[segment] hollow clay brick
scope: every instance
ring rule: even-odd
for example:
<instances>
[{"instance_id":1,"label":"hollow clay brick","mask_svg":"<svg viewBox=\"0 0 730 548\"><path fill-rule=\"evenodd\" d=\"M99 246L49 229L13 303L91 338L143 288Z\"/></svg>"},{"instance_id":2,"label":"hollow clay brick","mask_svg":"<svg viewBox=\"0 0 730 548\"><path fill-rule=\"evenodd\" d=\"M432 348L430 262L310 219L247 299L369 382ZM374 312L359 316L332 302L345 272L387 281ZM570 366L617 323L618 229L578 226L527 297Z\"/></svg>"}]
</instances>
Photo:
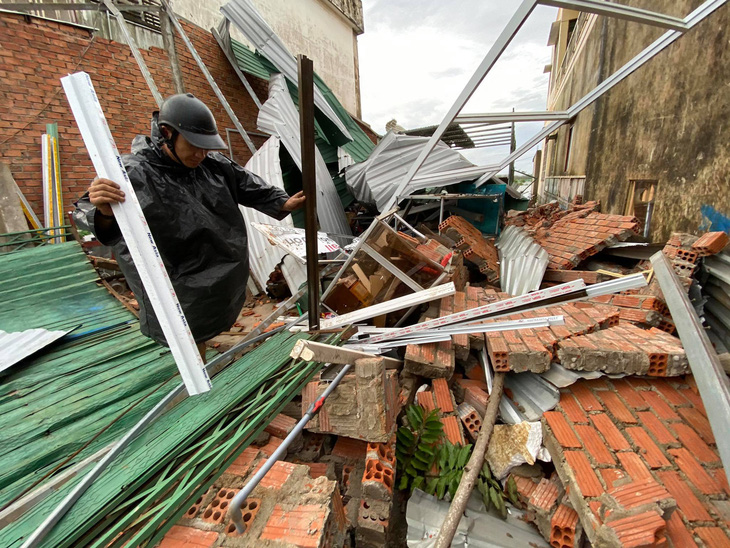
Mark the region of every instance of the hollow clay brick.
<instances>
[{"instance_id":1,"label":"hollow clay brick","mask_svg":"<svg viewBox=\"0 0 730 548\"><path fill-rule=\"evenodd\" d=\"M724 531L719 527L698 527L693 530L700 538L704 542L705 546L715 548L730 548L730 539Z\"/></svg>"},{"instance_id":2,"label":"hollow clay brick","mask_svg":"<svg viewBox=\"0 0 730 548\"><path fill-rule=\"evenodd\" d=\"M579 518L575 510L563 504L561 504L556 511L551 520L550 543L553 547L564 548L573 548L576 544L576 529L579 528Z\"/></svg>"},{"instance_id":3,"label":"hollow clay brick","mask_svg":"<svg viewBox=\"0 0 730 548\"><path fill-rule=\"evenodd\" d=\"M598 464L609 465L615 464L615 459L612 452L608 449L595 428L587 425L576 425L575 429L583 443L583 445L586 450Z\"/></svg>"},{"instance_id":4,"label":"hollow clay brick","mask_svg":"<svg viewBox=\"0 0 730 548\"><path fill-rule=\"evenodd\" d=\"M435 398L437 407L445 414L452 413L454 410L453 397L449 388L447 381L442 378L432 380L433 391Z\"/></svg>"},{"instance_id":5,"label":"hollow clay brick","mask_svg":"<svg viewBox=\"0 0 730 548\"><path fill-rule=\"evenodd\" d=\"M548 411L543 414L544 418L553 434L560 444L561 446L569 448L581 448L582 444L581 443L561 412L553 411Z\"/></svg>"},{"instance_id":6,"label":"hollow clay brick","mask_svg":"<svg viewBox=\"0 0 730 548\"><path fill-rule=\"evenodd\" d=\"M553 482L545 478L543 478L532 492L529 498L529 506L533 507L536 509L548 512L556 505L559 492L558 486Z\"/></svg>"},{"instance_id":7,"label":"hollow clay brick","mask_svg":"<svg viewBox=\"0 0 730 548\"><path fill-rule=\"evenodd\" d=\"M692 427L707 444L715 444L715 439L709 422L705 416L695 408L679 408L678 411L684 421Z\"/></svg>"},{"instance_id":8,"label":"hollow clay brick","mask_svg":"<svg viewBox=\"0 0 730 548\"><path fill-rule=\"evenodd\" d=\"M239 490L239 489L222 488L218 490L213 499L201 515L203 521L217 524L221 524L225 521L229 504Z\"/></svg>"},{"instance_id":9,"label":"hollow clay brick","mask_svg":"<svg viewBox=\"0 0 730 548\"><path fill-rule=\"evenodd\" d=\"M700 461L704 463L713 463L721 461L718 454L704 442L698 434L689 426L683 423L670 424L682 444L688 450Z\"/></svg>"},{"instance_id":10,"label":"hollow clay brick","mask_svg":"<svg viewBox=\"0 0 730 548\"><path fill-rule=\"evenodd\" d=\"M601 434L606 441L606 443L613 451L617 451L630 449L630 445L623 435L616 426L607 414L603 413L591 414L591 420L596 428Z\"/></svg>"},{"instance_id":11,"label":"hollow clay brick","mask_svg":"<svg viewBox=\"0 0 730 548\"><path fill-rule=\"evenodd\" d=\"M585 497L596 497L601 495L604 490L594 471L593 467L586 456L582 451L566 451L564 454L566 463L572 471L582 495Z\"/></svg>"},{"instance_id":12,"label":"hollow clay brick","mask_svg":"<svg viewBox=\"0 0 730 548\"><path fill-rule=\"evenodd\" d=\"M245 535L251 526L261 507L261 499L251 498L247 498L243 503L241 507L242 520L244 525L244 530L242 533L238 533L234 523L230 522L226 528L226 535L230 537L239 537Z\"/></svg>"},{"instance_id":13,"label":"hollow clay brick","mask_svg":"<svg viewBox=\"0 0 730 548\"><path fill-rule=\"evenodd\" d=\"M711 521L711 517L701 502L694 494L688 484L683 481L677 472L673 471L658 471L657 476L676 501L678 507L689 521Z\"/></svg>"},{"instance_id":14,"label":"hollow clay brick","mask_svg":"<svg viewBox=\"0 0 730 548\"><path fill-rule=\"evenodd\" d=\"M392 496L395 477L395 473L392 468L387 467L379 459L367 459L365 467L365 471L362 480L362 492L365 497L379 500L390 501Z\"/></svg>"},{"instance_id":15,"label":"hollow clay brick","mask_svg":"<svg viewBox=\"0 0 730 548\"><path fill-rule=\"evenodd\" d=\"M181 548L185 547L194 548L210 548L215 544L219 536L217 532L199 530L191 527L186 527L175 525L164 536L157 548Z\"/></svg>"},{"instance_id":16,"label":"hollow clay brick","mask_svg":"<svg viewBox=\"0 0 730 548\"><path fill-rule=\"evenodd\" d=\"M706 495L721 494L723 490L722 486L709 474L687 449L681 448L679 449L669 449L668 451L681 471L682 471L690 482L702 493Z\"/></svg>"},{"instance_id":17,"label":"hollow clay brick","mask_svg":"<svg viewBox=\"0 0 730 548\"><path fill-rule=\"evenodd\" d=\"M666 522L667 537L671 540L673 546L678 548L681 547L688 547L689 548L697 546L692 535L685 526L679 512L674 511Z\"/></svg>"},{"instance_id":18,"label":"hollow clay brick","mask_svg":"<svg viewBox=\"0 0 730 548\"><path fill-rule=\"evenodd\" d=\"M662 517L655 511L648 511L648 512L606 523L603 527L612 532L619 541L619 545L625 548L634 548L654 546L664 546L666 542L666 523Z\"/></svg>"},{"instance_id":19,"label":"hollow clay brick","mask_svg":"<svg viewBox=\"0 0 730 548\"><path fill-rule=\"evenodd\" d=\"M599 395L601 399L604 403L607 409L617 421L630 424L635 424L637 420L619 398L615 392L608 391L606 392L601 392Z\"/></svg>"},{"instance_id":20,"label":"hollow clay brick","mask_svg":"<svg viewBox=\"0 0 730 548\"><path fill-rule=\"evenodd\" d=\"M659 444L676 444L677 440L675 437L657 417L650 411L636 413L638 414L639 420L643 426L649 433L653 435L656 440Z\"/></svg>"},{"instance_id":21,"label":"hollow clay brick","mask_svg":"<svg viewBox=\"0 0 730 548\"><path fill-rule=\"evenodd\" d=\"M561 392L559 405L565 413L569 420L574 423L588 423L588 417L580 406L575 398L570 394L565 392Z\"/></svg>"},{"instance_id":22,"label":"hollow clay brick","mask_svg":"<svg viewBox=\"0 0 730 548\"><path fill-rule=\"evenodd\" d=\"M619 452L617 456L623 468L630 477L635 481L649 478L653 478L646 464L638 454L627 452Z\"/></svg>"}]
</instances>

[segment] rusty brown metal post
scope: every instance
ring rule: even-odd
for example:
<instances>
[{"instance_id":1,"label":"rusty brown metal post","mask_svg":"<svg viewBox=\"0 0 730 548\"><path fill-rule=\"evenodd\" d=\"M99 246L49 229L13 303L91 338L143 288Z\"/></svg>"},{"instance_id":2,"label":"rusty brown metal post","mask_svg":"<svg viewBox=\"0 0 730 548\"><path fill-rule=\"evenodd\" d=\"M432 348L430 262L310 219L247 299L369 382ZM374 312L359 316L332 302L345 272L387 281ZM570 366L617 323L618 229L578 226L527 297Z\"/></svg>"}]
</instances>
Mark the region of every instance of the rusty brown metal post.
<instances>
[{"instance_id":1,"label":"rusty brown metal post","mask_svg":"<svg viewBox=\"0 0 730 548\"><path fill-rule=\"evenodd\" d=\"M305 206L305 228L308 293L308 314L310 330L319 330L320 324L319 314L320 304L319 286L320 288L318 257L316 194L315 147L314 116L313 62L305 56L298 55L298 76L301 147L303 191L306 197Z\"/></svg>"}]
</instances>

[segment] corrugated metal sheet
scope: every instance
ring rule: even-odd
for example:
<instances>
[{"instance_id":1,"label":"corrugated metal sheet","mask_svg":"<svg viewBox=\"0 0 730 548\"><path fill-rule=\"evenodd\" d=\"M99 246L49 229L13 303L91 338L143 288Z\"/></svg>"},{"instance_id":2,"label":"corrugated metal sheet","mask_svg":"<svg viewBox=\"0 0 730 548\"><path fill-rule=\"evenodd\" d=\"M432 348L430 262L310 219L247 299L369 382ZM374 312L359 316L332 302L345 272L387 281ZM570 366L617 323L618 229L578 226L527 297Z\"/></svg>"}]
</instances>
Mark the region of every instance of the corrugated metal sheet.
<instances>
[{"instance_id":1,"label":"corrugated metal sheet","mask_svg":"<svg viewBox=\"0 0 730 548\"><path fill-rule=\"evenodd\" d=\"M298 72L297 63L295 59L257 10L249 0L233 0L221 7L221 11L226 18L239 28L251 43L284 74L289 81L295 84L298 82ZM343 142L353 139L348 130L329 104L319 89L315 88L314 93L314 102L317 107L332 123L344 138Z\"/></svg>"},{"instance_id":2,"label":"corrugated metal sheet","mask_svg":"<svg viewBox=\"0 0 730 548\"><path fill-rule=\"evenodd\" d=\"M382 211L392 197L398 185L429 139L425 137L408 136L391 132L387 133L366 160L346 168L345 175L348 186L358 200L375 204ZM440 141L418 171L418 177L408 186L407 193L420 189L451 184L477 177L479 175L464 176L460 170L467 169L474 170L475 166L461 155Z\"/></svg>"},{"instance_id":3,"label":"corrugated metal sheet","mask_svg":"<svg viewBox=\"0 0 730 548\"><path fill-rule=\"evenodd\" d=\"M7 332L0 330L0 373L13 365L30 356L64 336L69 332L67 331L50 331L43 329L31 329L19 332Z\"/></svg>"},{"instance_id":4,"label":"corrugated metal sheet","mask_svg":"<svg viewBox=\"0 0 730 548\"><path fill-rule=\"evenodd\" d=\"M270 82L269 99L263 104L258 117L258 127L269 134L278 136L297 166L301 169L301 151L299 121L299 113L286 90L284 75L273 75ZM319 151L315 149L316 159L317 209L320 226L326 232L333 236L352 234L336 189L326 165ZM350 242L342 241L342 245Z\"/></svg>"},{"instance_id":5,"label":"corrugated metal sheet","mask_svg":"<svg viewBox=\"0 0 730 548\"><path fill-rule=\"evenodd\" d=\"M499 252L500 262L500 285L502 290L514 296L521 295L539 289L541 283L549 261L548 252L531 238L523 228L510 225L503 231L496 243Z\"/></svg>"},{"instance_id":6,"label":"corrugated metal sheet","mask_svg":"<svg viewBox=\"0 0 730 548\"><path fill-rule=\"evenodd\" d=\"M322 79L315 72L314 83L350 133L352 141L340 145L356 162L365 161L375 147L375 145L368 136L342 105L335 95ZM278 72L275 66L267 59L259 53L253 52L243 44L231 38L231 45L235 56L242 71L266 80L274 73ZM316 123L317 137L322 141L317 143L319 147L325 143L333 147L337 145L330 145L323 130L320 125ZM298 92L295 85L291 84L289 90L294 102L298 103ZM320 148L328 163L330 161L325 151Z\"/></svg>"},{"instance_id":7,"label":"corrugated metal sheet","mask_svg":"<svg viewBox=\"0 0 730 548\"><path fill-rule=\"evenodd\" d=\"M118 438L168 392L173 383L179 382L174 361L168 350L141 334L133 315L97 283L98 277L77 243L72 242L24 250L0 257L0 329L12 331L41 328L58 331L66 331L81 324L84 332L133 320L131 324L84 336L69 342L60 341L45 352L26 358L21 367L13 367L4 372L0 384L0 425L3 441L0 453L0 507L22 494L33 484L68 459L66 466L70 467L88 457Z\"/></svg>"},{"instance_id":8,"label":"corrugated metal sheet","mask_svg":"<svg viewBox=\"0 0 730 548\"><path fill-rule=\"evenodd\" d=\"M252 227L251 223L260 223L286 227L294 227L291 215L280 221L272 218L251 208L239 206L247 225L250 266L251 272L260 286L265 288L270 274L281 261L286 253L280 248L271 244L265 235ZM284 185L279 155L280 139L275 136L270 138L257 151L245 166L246 169L258 175L272 185L283 189Z\"/></svg>"}]
</instances>

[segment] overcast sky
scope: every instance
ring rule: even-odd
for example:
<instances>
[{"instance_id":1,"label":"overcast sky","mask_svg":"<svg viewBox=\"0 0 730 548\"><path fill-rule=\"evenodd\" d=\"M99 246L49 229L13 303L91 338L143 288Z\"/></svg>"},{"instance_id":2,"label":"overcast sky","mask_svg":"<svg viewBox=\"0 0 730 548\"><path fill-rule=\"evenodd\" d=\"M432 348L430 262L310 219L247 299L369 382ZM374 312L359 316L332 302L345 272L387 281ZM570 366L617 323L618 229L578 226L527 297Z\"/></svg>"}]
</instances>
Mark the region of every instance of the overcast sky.
<instances>
[{"instance_id":1,"label":"overcast sky","mask_svg":"<svg viewBox=\"0 0 730 548\"><path fill-rule=\"evenodd\" d=\"M385 134L385 123L394 118L406 129L439 124L462 90L518 6L517 0L507 2L503 0L363 0L365 33L359 37L359 54L363 119L379 133ZM543 73L544 66L550 62L550 49L547 45L549 29L557 14L557 9L538 6L495 66L462 111L468 113L545 110L547 91L548 75ZM480 165L498 162L510 152L506 146L464 152L467 158ZM521 123L517 128L518 146L540 130L542 123ZM532 173L533 151L517 162L517 169Z\"/></svg>"}]
</instances>

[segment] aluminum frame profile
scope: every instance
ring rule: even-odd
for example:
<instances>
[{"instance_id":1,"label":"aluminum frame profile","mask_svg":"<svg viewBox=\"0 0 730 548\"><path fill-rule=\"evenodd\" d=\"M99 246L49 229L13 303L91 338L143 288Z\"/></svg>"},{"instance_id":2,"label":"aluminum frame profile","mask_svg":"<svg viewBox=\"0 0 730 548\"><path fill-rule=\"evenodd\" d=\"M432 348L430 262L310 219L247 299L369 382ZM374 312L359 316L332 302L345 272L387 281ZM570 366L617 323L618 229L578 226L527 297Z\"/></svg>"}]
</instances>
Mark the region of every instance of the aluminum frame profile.
<instances>
[{"instance_id":1,"label":"aluminum frame profile","mask_svg":"<svg viewBox=\"0 0 730 548\"><path fill-rule=\"evenodd\" d=\"M254 6L249 0L232 0L220 8L224 17L233 23L253 45L285 75L286 79L298 86L298 72L296 59L290 52ZM314 86L314 104L337 128L348 140L352 141L352 136L319 90Z\"/></svg>"},{"instance_id":2,"label":"aluminum frame profile","mask_svg":"<svg viewBox=\"0 0 730 548\"><path fill-rule=\"evenodd\" d=\"M521 295L539 289L541 283L549 262L549 256L546 250L532 239L522 227L508 226L502 233L495 244L498 249L500 261L500 285L502 290L512 295Z\"/></svg>"},{"instance_id":3,"label":"aluminum frame profile","mask_svg":"<svg viewBox=\"0 0 730 548\"><path fill-rule=\"evenodd\" d=\"M83 71L60 79L97 175L117 182L125 194L126 202L111 204L116 219L169 346L189 395L204 393L211 389L211 383L182 309L179 303L127 173L123 166L122 158L115 144L89 75Z\"/></svg>"},{"instance_id":4,"label":"aluminum frame profile","mask_svg":"<svg viewBox=\"0 0 730 548\"><path fill-rule=\"evenodd\" d=\"M269 97L260 110L257 121L258 128L279 138L299 169L303 168L300 139L300 127L299 114L288 91L284 75L276 74L270 78ZM316 163L317 197L317 213L322 230L328 233L342 245L348 243L338 236L350 236L351 232L339 195L321 153L315 147Z\"/></svg>"},{"instance_id":5,"label":"aluminum frame profile","mask_svg":"<svg viewBox=\"0 0 730 548\"><path fill-rule=\"evenodd\" d=\"M553 410L560 400L560 390L539 375L528 371L521 373L508 373L505 377L505 388L511 389L511 398L502 398L500 402L500 414L507 424L516 424L523 421L539 421L545 411Z\"/></svg>"},{"instance_id":6,"label":"aluminum frame profile","mask_svg":"<svg viewBox=\"0 0 730 548\"><path fill-rule=\"evenodd\" d=\"M667 32L585 96L566 111L567 119L553 122L534 137L511 153L494 169L487 172L478 179L476 185L480 186L532 148L641 66L726 2L726 0L708 0L683 19L679 19L656 13L598 0L524 0L501 33L444 118L417 159L400 182L393 199L387 203L389 208L395 204L395 197L403 195L419 169L445 131L450 126L537 5L553 5L597 13L613 17L674 29Z\"/></svg>"},{"instance_id":7,"label":"aluminum frame profile","mask_svg":"<svg viewBox=\"0 0 730 548\"><path fill-rule=\"evenodd\" d=\"M727 434L730 424L730 382L692 304L686 294L666 255L660 251L650 258L657 281L662 291L684 348L701 397L707 411L707 416L714 434L726 476L730 479L730 438Z\"/></svg>"},{"instance_id":8,"label":"aluminum frame profile","mask_svg":"<svg viewBox=\"0 0 730 548\"><path fill-rule=\"evenodd\" d=\"M569 120L570 116L568 112L564 111L537 111L535 112L513 112L458 115L453 121L462 124L475 124L479 123L494 124L517 122L548 121L561 120Z\"/></svg>"},{"instance_id":9,"label":"aluminum frame profile","mask_svg":"<svg viewBox=\"0 0 730 548\"><path fill-rule=\"evenodd\" d=\"M580 112L593 103L628 76L681 37L684 33L680 31L668 31L660 37L605 80L570 107L567 112L571 113L571 118L577 116ZM535 136L519 147L502 161L494 171L487 173L476 182L477 187L483 184L493 176L526 153L567 122L563 121L556 121L547 126ZM689 30L695 26L721 6L725 4L728 0L707 0L683 20Z\"/></svg>"},{"instance_id":10,"label":"aluminum frame profile","mask_svg":"<svg viewBox=\"0 0 730 548\"><path fill-rule=\"evenodd\" d=\"M456 292L453 282L448 283L394 299L322 321L321 326L322 329L330 329L344 326L363 321L384 314L404 309L452 295Z\"/></svg>"}]
</instances>

